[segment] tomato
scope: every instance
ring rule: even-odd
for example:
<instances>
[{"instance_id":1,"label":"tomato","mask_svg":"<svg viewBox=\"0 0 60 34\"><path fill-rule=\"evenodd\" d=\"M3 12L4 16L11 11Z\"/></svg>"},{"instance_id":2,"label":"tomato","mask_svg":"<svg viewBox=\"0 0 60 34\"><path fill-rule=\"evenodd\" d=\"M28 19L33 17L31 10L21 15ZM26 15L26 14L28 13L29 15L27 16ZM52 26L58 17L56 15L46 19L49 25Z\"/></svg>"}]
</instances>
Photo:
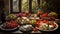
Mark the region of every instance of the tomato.
<instances>
[{"instance_id":1,"label":"tomato","mask_svg":"<svg viewBox=\"0 0 60 34\"><path fill-rule=\"evenodd\" d=\"M41 26L40 25L40 22L39 21L36 23L37 27Z\"/></svg>"},{"instance_id":2,"label":"tomato","mask_svg":"<svg viewBox=\"0 0 60 34\"><path fill-rule=\"evenodd\" d=\"M40 23L35 23L38 25L40 25Z\"/></svg>"},{"instance_id":3,"label":"tomato","mask_svg":"<svg viewBox=\"0 0 60 34\"><path fill-rule=\"evenodd\" d=\"M12 24L12 25L14 28L18 26L16 24Z\"/></svg>"},{"instance_id":4,"label":"tomato","mask_svg":"<svg viewBox=\"0 0 60 34\"><path fill-rule=\"evenodd\" d=\"M11 22L6 22L6 24L5 28L10 29L17 27L19 25L14 21L9 21Z\"/></svg>"},{"instance_id":5,"label":"tomato","mask_svg":"<svg viewBox=\"0 0 60 34\"><path fill-rule=\"evenodd\" d=\"M42 17L47 17L48 15L49 14L46 13L42 14Z\"/></svg>"},{"instance_id":6,"label":"tomato","mask_svg":"<svg viewBox=\"0 0 60 34\"><path fill-rule=\"evenodd\" d=\"M43 23L47 23L49 21L47 20L43 20Z\"/></svg>"}]
</instances>

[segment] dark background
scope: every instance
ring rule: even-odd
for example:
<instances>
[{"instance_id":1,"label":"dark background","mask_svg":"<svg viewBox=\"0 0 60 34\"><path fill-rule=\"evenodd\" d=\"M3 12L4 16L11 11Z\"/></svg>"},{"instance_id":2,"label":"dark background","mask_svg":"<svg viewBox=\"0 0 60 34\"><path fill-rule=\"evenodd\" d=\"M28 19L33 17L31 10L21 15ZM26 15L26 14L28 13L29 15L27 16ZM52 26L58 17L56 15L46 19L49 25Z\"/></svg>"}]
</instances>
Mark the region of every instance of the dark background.
<instances>
[{"instance_id":1,"label":"dark background","mask_svg":"<svg viewBox=\"0 0 60 34\"><path fill-rule=\"evenodd\" d=\"M48 6L47 4L47 9L55 12L59 14L58 17L60 20L60 0L46 0L46 2L50 5ZM50 7L51 6L53 7Z\"/></svg>"}]
</instances>

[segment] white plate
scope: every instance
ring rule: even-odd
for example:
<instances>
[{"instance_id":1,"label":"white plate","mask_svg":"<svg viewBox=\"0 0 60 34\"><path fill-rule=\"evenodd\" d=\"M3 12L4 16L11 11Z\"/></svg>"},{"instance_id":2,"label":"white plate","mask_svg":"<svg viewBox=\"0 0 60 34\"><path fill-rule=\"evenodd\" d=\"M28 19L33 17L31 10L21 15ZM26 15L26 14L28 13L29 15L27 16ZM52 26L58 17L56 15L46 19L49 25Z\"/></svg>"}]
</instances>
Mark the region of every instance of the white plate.
<instances>
[{"instance_id":1,"label":"white plate","mask_svg":"<svg viewBox=\"0 0 60 34\"><path fill-rule=\"evenodd\" d=\"M57 29L58 29L58 24L56 23L54 21L54 24L56 24L56 28L55 28L51 30L44 30L38 29L41 31L53 31Z\"/></svg>"},{"instance_id":2,"label":"white plate","mask_svg":"<svg viewBox=\"0 0 60 34\"><path fill-rule=\"evenodd\" d=\"M3 24L0 26L1 31L2 30L9 31L14 30L20 27L19 24L16 28L10 29L6 29L2 28Z\"/></svg>"}]
</instances>

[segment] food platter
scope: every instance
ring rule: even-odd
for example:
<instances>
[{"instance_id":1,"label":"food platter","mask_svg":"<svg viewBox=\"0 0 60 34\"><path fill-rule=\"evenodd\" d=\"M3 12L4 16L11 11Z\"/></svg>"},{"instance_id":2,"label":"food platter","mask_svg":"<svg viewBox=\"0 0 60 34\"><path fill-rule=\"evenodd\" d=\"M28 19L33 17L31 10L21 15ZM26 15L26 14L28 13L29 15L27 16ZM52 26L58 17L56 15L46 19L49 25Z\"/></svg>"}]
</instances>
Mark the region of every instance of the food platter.
<instances>
[{"instance_id":1,"label":"food platter","mask_svg":"<svg viewBox=\"0 0 60 34\"><path fill-rule=\"evenodd\" d=\"M54 17L52 18L46 15L48 14L46 13L43 14L38 16L38 14L32 14L21 16L24 14L16 14L19 16L17 16L14 14L12 14L8 15L7 19L9 20L5 20L7 21L1 25L0 24L0 29L6 31L10 31L18 29L19 31L24 32L30 32L34 31L34 32L38 31L42 31L47 32L54 31L58 29L58 24L56 22ZM31 15L33 16L30 16ZM58 20L57 19L57 21L58 21Z\"/></svg>"},{"instance_id":2,"label":"food platter","mask_svg":"<svg viewBox=\"0 0 60 34\"><path fill-rule=\"evenodd\" d=\"M18 27L19 29L19 26L15 28L11 29L5 29L1 27L4 25L1 25L0 29L4 31L12 31L17 29Z\"/></svg>"},{"instance_id":3,"label":"food platter","mask_svg":"<svg viewBox=\"0 0 60 34\"><path fill-rule=\"evenodd\" d=\"M33 30L33 26L31 25L24 25L20 26L19 30L23 32L28 32Z\"/></svg>"},{"instance_id":4,"label":"food platter","mask_svg":"<svg viewBox=\"0 0 60 34\"><path fill-rule=\"evenodd\" d=\"M58 29L58 24L54 22L54 23L56 26L52 29L49 28L53 26L51 26L49 25L47 30L41 29L39 28L40 31L56 31L54 30Z\"/></svg>"},{"instance_id":5,"label":"food platter","mask_svg":"<svg viewBox=\"0 0 60 34\"><path fill-rule=\"evenodd\" d=\"M0 29L4 31L12 31L17 29L21 26L19 25L16 27L11 29L7 29L3 28L4 24L2 24L1 26L0 24Z\"/></svg>"},{"instance_id":6,"label":"food platter","mask_svg":"<svg viewBox=\"0 0 60 34\"><path fill-rule=\"evenodd\" d=\"M16 19L17 16L14 14L8 14L10 15L6 16L6 20L11 20Z\"/></svg>"}]
</instances>

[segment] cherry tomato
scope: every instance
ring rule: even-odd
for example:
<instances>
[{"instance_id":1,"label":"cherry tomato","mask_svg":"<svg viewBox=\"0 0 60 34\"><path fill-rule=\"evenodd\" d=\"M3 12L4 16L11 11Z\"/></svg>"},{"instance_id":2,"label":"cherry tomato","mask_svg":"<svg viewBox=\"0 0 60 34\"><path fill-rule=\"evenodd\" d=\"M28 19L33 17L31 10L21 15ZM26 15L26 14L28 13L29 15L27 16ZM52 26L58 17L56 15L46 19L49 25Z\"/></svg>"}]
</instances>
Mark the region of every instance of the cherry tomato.
<instances>
[{"instance_id":1,"label":"cherry tomato","mask_svg":"<svg viewBox=\"0 0 60 34\"><path fill-rule=\"evenodd\" d=\"M48 15L49 14L46 13L42 14L42 17L47 17Z\"/></svg>"},{"instance_id":2,"label":"cherry tomato","mask_svg":"<svg viewBox=\"0 0 60 34\"><path fill-rule=\"evenodd\" d=\"M47 23L49 21L47 20L43 20L43 23Z\"/></svg>"},{"instance_id":3,"label":"cherry tomato","mask_svg":"<svg viewBox=\"0 0 60 34\"><path fill-rule=\"evenodd\" d=\"M38 22L36 24L38 28L40 26L40 22Z\"/></svg>"}]
</instances>

